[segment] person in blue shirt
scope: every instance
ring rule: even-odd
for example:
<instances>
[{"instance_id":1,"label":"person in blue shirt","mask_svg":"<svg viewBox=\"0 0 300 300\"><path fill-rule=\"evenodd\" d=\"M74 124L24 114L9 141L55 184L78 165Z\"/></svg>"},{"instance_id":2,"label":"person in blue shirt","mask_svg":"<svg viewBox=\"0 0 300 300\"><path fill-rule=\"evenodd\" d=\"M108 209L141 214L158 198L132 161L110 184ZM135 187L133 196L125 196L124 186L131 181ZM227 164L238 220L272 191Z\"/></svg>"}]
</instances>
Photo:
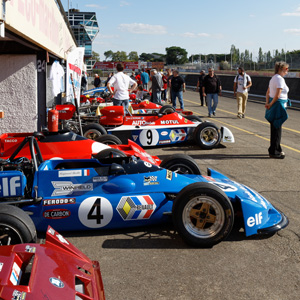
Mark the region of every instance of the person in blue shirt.
<instances>
[{"instance_id":1,"label":"person in blue shirt","mask_svg":"<svg viewBox=\"0 0 300 300\"><path fill-rule=\"evenodd\" d=\"M144 89L148 90L148 83L150 80L149 74L146 71L145 73L145 69L142 69L141 78L142 84Z\"/></svg>"},{"instance_id":2,"label":"person in blue shirt","mask_svg":"<svg viewBox=\"0 0 300 300\"><path fill-rule=\"evenodd\" d=\"M270 158L277 158L282 159L285 157L285 153L283 152L280 144L281 140L282 128L282 124L287 120L288 116L286 112L286 109L288 101L288 95L289 89L285 82L283 77L287 74L289 69L289 65L285 62L276 62L275 67L275 75L271 78L268 89L266 95L266 100L265 107L266 109L265 118L269 121L271 129L270 146L268 150Z\"/></svg>"}]
</instances>

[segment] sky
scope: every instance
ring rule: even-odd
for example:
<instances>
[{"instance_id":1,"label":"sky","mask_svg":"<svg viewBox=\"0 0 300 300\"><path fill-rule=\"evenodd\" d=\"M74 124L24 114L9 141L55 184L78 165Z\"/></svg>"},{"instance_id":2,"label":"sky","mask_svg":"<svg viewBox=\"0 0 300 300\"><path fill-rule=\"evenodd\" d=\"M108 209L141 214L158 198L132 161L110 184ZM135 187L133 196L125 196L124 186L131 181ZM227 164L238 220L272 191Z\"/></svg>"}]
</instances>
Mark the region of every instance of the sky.
<instances>
[{"instance_id":1,"label":"sky","mask_svg":"<svg viewBox=\"0 0 300 300\"><path fill-rule=\"evenodd\" d=\"M142 53L159 53L166 54L166 47L176 46L186 49L188 56L195 54L215 54L230 53L231 44L243 52L247 49L253 54L253 59L257 60L259 46L264 52L271 51L272 56L276 49L287 51L300 50L300 0L259 0L245 1L223 0L206 1L200 0L112 0L108 1L94 0L60 0L65 9L74 8L84 11L95 12L100 30L93 44L93 51L100 53L100 61L105 60L104 52L109 50L126 52L137 51L139 56Z\"/></svg>"}]
</instances>

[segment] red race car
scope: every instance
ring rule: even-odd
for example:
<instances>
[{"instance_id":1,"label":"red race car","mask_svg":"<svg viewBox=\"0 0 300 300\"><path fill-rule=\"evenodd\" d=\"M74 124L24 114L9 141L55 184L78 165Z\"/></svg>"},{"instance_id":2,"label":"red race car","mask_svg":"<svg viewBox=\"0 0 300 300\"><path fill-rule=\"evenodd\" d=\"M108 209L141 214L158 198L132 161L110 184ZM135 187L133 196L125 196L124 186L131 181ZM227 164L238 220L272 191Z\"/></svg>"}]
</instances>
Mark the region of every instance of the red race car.
<instances>
[{"instance_id":1,"label":"red race car","mask_svg":"<svg viewBox=\"0 0 300 300\"><path fill-rule=\"evenodd\" d=\"M27 133L7 133L0 135L0 158L5 159L9 159L20 147L20 151L17 157L22 157L31 158L31 151L28 144L25 144L27 138L33 135L37 138L37 142L42 153L43 159L59 158L66 159L72 159L77 158L84 159L88 159L92 157L101 158L116 156L135 156L154 165L157 165L175 172L183 174L201 174L200 168L194 159L187 155L181 154L170 155L162 161L156 156L151 156L141 147L129 139L127 144L119 144L119 140L115 137L107 134L100 137L101 143L78 135L72 132L66 131L61 132Z\"/></svg>"},{"instance_id":2,"label":"red race car","mask_svg":"<svg viewBox=\"0 0 300 300\"><path fill-rule=\"evenodd\" d=\"M0 299L11 300L64 299L105 300L102 277L100 271L100 266L98 261L92 261L55 230L49 226L46 235L46 240L45 244L23 244L4 246L0 246Z\"/></svg>"}]
</instances>

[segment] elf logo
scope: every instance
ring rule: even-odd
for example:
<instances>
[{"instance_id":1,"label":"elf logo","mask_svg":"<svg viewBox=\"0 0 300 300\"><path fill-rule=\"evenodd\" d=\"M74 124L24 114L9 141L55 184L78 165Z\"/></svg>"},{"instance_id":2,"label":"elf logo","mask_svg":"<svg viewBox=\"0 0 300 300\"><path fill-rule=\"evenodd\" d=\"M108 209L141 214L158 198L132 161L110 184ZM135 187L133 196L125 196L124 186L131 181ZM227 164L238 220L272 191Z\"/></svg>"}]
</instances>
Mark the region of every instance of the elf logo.
<instances>
[{"instance_id":1,"label":"elf logo","mask_svg":"<svg viewBox=\"0 0 300 300\"><path fill-rule=\"evenodd\" d=\"M248 227L252 227L256 225L260 225L262 222L263 217L262 216L262 212L261 212L257 214L256 213L254 217L250 217L247 219L247 223Z\"/></svg>"},{"instance_id":2,"label":"elf logo","mask_svg":"<svg viewBox=\"0 0 300 300\"><path fill-rule=\"evenodd\" d=\"M20 188L21 186L21 180L20 176L13 176L15 177L7 178L8 177L2 178L2 179L0 187L0 196L2 193L2 197L15 196L17 195L17 188Z\"/></svg>"}]
</instances>

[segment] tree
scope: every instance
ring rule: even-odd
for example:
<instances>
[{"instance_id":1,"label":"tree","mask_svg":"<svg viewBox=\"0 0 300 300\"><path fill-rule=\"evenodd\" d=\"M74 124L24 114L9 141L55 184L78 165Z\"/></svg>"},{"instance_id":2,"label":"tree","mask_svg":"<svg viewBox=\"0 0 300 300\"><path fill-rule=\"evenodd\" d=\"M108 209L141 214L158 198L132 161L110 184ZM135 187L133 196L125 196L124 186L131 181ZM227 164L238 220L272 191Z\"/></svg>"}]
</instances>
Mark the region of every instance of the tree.
<instances>
[{"instance_id":1,"label":"tree","mask_svg":"<svg viewBox=\"0 0 300 300\"><path fill-rule=\"evenodd\" d=\"M116 51L118 52L114 52L112 56L112 61L116 62L120 61L123 62L121 61L126 61L127 59L127 55L125 51Z\"/></svg>"},{"instance_id":2,"label":"tree","mask_svg":"<svg viewBox=\"0 0 300 300\"><path fill-rule=\"evenodd\" d=\"M112 60L113 52L112 50L107 50L109 51L104 52L105 59L107 62L108 59Z\"/></svg>"},{"instance_id":3,"label":"tree","mask_svg":"<svg viewBox=\"0 0 300 300\"><path fill-rule=\"evenodd\" d=\"M135 51L131 51L128 55L128 60L136 62L137 60L138 62L138 53Z\"/></svg>"},{"instance_id":4,"label":"tree","mask_svg":"<svg viewBox=\"0 0 300 300\"><path fill-rule=\"evenodd\" d=\"M99 61L100 61L100 55L96 52L92 51L92 60Z\"/></svg>"},{"instance_id":5,"label":"tree","mask_svg":"<svg viewBox=\"0 0 300 300\"><path fill-rule=\"evenodd\" d=\"M264 57L263 52L261 47L259 48L258 57L258 63L264 62L263 61L263 55Z\"/></svg>"},{"instance_id":6,"label":"tree","mask_svg":"<svg viewBox=\"0 0 300 300\"><path fill-rule=\"evenodd\" d=\"M187 62L188 61L187 56L187 51L184 49L179 47L173 46L172 47L166 48L166 63L169 64L183 64Z\"/></svg>"}]
</instances>

